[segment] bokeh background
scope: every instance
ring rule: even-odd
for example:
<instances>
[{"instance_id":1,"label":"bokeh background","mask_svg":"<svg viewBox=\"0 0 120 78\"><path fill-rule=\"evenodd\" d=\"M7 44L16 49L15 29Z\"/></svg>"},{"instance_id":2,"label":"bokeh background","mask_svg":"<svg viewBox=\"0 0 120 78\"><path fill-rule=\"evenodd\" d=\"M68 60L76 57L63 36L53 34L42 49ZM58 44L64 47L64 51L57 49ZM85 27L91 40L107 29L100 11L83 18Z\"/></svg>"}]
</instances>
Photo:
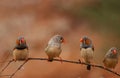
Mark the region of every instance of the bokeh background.
<instances>
[{"instance_id":1,"label":"bokeh background","mask_svg":"<svg viewBox=\"0 0 120 78\"><path fill-rule=\"evenodd\" d=\"M30 53L30 57L44 57L48 58L44 51L44 49L46 46L49 39L53 36L57 34L63 35L65 39L66 43L61 46L63 50L60 56L64 59L73 60L77 61L80 57L79 41L81 37L85 35L89 36L92 40L94 44L95 48L93 64L103 65L102 61L106 52L108 51L108 49L114 46L119 48L120 46L119 42L120 38L120 0L0 0L0 62L4 61L5 62L11 59L12 59L12 51L15 45L15 40L16 42L17 37L21 35L24 36L27 41L29 48ZM19 71L17 72L13 78L119 78L119 77L115 75L104 70L98 68L94 68L93 67L91 71L86 70L86 66L82 65L73 64L56 62L38 61L29 61L29 62L25 64L23 68ZM8 69L1 74L12 74L22 62L14 62L7 68ZM119 62L115 69L112 69L115 71L119 73L120 73L120 64ZM0 68L4 67L6 63L0 63ZM7 77L2 77L5 78L9 78Z\"/></svg>"}]
</instances>

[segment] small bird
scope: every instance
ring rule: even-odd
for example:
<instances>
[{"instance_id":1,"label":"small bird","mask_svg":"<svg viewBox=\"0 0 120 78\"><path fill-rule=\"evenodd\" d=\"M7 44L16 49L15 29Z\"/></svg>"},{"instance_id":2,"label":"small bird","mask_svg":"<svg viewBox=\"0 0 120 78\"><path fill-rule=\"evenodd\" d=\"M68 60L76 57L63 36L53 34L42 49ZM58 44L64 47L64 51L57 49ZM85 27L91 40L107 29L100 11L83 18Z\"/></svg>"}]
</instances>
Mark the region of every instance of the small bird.
<instances>
[{"instance_id":1,"label":"small bird","mask_svg":"<svg viewBox=\"0 0 120 78\"><path fill-rule=\"evenodd\" d=\"M54 57L59 57L62 62L62 59L58 56L60 55L62 51L61 46L62 43L64 43L64 38L60 35L56 35L54 36L50 39L46 48L45 47L45 51L48 56L48 61L52 62Z\"/></svg>"},{"instance_id":2,"label":"small bird","mask_svg":"<svg viewBox=\"0 0 120 78\"><path fill-rule=\"evenodd\" d=\"M108 52L106 54L103 61L105 67L106 67L114 69L115 67L118 63L118 57L119 53L118 55L118 49L115 47L111 47L113 48L110 48Z\"/></svg>"},{"instance_id":3,"label":"small bird","mask_svg":"<svg viewBox=\"0 0 120 78\"><path fill-rule=\"evenodd\" d=\"M94 47L91 40L86 36L83 36L80 40L81 44L80 45L80 50L81 56L84 60L86 63L90 64L91 60L93 59ZM87 70L90 70L91 68L91 66L89 64L87 67Z\"/></svg>"},{"instance_id":4,"label":"small bird","mask_svg":"<svg viewBox=\"0 0 120 78\"><path fill-rule=\"evenodd\" d=\"M28 47L26 43L26 41L23 36L20 36L16 41L16 45L14 49L13 50L13 57L14 61L21 60L27 60L28 58L29 52L28 51Z\"/></svg>"}]
</instances>

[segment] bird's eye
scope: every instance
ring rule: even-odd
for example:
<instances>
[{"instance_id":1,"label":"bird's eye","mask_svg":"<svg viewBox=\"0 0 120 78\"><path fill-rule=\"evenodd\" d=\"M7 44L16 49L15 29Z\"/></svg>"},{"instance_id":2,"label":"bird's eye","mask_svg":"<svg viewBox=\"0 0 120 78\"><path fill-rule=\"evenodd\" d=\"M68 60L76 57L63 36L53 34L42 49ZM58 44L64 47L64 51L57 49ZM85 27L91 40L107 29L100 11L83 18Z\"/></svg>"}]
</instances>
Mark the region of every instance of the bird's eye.
<instances>
[{"instance_id":1,"label":"bird's eye","mask_svg":"<svg viewBox=\"0 0 120 78\"><path fill-rule=\"evenodd\" d=\"M64 42L64 38L62 37L61 36L60 41L63 43Z\"/></svg>"},{"instance_id":2,"label":"bird's eye","mask_svg":"<svg viewBox=\"0 0 120 78\"><path fill-rule=\"evenodd\" d=\"M60 37L60 41L61 40L64 38Z\"/></svg>"}]
</instances>

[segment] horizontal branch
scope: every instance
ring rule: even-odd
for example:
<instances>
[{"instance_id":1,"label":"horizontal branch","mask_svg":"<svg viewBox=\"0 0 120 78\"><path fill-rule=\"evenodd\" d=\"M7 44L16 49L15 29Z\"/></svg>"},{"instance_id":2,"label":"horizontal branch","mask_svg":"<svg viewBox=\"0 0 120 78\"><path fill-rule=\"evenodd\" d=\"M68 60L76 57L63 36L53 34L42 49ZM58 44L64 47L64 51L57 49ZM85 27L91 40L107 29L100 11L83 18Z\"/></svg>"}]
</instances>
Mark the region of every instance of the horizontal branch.
<instances>
[{"instance_id":1,"label":"horizontal branch","mask_svg":"<svg viewBox=\"0 0 120 78\"><path fill-rule=\"evenodd\" d=\"M6 66L0 71L0 75L11 63L12 62L15 60L10 60Z\"/></svg>"},{"instance_id":2,"label":"horizontal branch","mask_svg":"<svg viewBox=\"0 0 120 78\"><path fill-rule=\"evenodd\" d=\"M63 59L62 62L63 62L76 64L89 65L93 67L99 68L105 70L114 74L118 76L120 76L120 74L114 71L113 71L110 69L100 65L96 65L90 64L84 62L78 61L64 60ZM26 63L31 60L36 60L34 61L39 60L44 60L42 61L47 60L49 59L45 58L28 58L28 60L23 63L23 64L19 66L17 70L11 75L2 75L5 76L10 76L10 78L12 78L17 72L17 71L21 69L25 64ZM61 62L62 61L60 59L53 59L53 61L56 61ZM2 76L1 74L0 78ZM11 63L10 61L9 63ZM12 62L13 62L13 61L12 60ZM7 64L7 66L8 66L8 65Z\"/></svg>"},{"instance_id":3,"label":"horizontal branch","mask_svg":"<svg viewBox=\"0 0 120 78\"><path fill-rule=\"evenodd\" d=\"M17 72L19 70L23 67L23 65L27 63L29 61L27 60L23 62L24 63L20 65L17 69L9 78L12 78Z\"/></svg>"},{"instance_id":4,"label":"horizontal branch","mask_svg":"<svg viewBox=\"0 0 120 78\"><path fill-rule=\"evenodd\" d=\"M88 65L89 65L93 67L95 67L105 70L114 74L118 76L120 76L120 74L114 71L113 71L110 69L100 65L96 65L90 64L84 62L76 61L66 60L62 60L63 63L64 62L77 64ZM27 60L49 60L46 58L30 58ZM61 62L61 60L57 59L55 59L52 61L57 61Z\"/></svg>"}]
</instances>

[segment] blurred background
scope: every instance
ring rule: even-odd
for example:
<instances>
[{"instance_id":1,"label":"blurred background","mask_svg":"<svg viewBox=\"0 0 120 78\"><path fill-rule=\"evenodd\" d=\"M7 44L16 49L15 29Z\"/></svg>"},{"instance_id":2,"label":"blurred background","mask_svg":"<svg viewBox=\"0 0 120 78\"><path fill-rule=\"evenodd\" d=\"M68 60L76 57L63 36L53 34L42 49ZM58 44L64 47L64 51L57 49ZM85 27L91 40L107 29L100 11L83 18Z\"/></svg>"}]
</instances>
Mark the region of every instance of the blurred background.
<instances>
[{"instance_id":1,"label":"blurred background","mask_svg":"<svg viewBox=\"0 0 120 78\"><path fill-rule=\"evenodd\" d=\"M63 48L61 55L62 59L73 60L78 61L79 58L80 60L80 51L79 47L80 43L79 41L82 36L86 35L91 38L95 47L94 57L93 64L103 65L102 61L105 54L108 50L110 48L114 46L119 48L120 46L119 42L120 38L120 0L0 0L0 62L4 61L4 62L9 60L12 59L12 51L15 45L16 40L20 35L24 36L26 40L29 47L30 55L30 57L44 57L48 58L44 51L44 49L46 46L49 39L53 36L57 34L63 35L65 39L66 43L62 45L62 50ZM32 60L27 63L24 66L21 70L17 72L13 78L118 78L118 76L98 68L94 68L93 67L91 71L86 70L86 66L82 65L73 64L56 62L38 61L32 61ZM1 74L12 74L17 68L21 63L22 62L14 62ZM115 71L119 73L120 73L120 64L119 62L115 69L112 69ZM2 63L0 64L0 68L3 68L7 62L6 63ZM7 77L2 77L5 78L9 78Z\"/></svg>"}]
</instances>

